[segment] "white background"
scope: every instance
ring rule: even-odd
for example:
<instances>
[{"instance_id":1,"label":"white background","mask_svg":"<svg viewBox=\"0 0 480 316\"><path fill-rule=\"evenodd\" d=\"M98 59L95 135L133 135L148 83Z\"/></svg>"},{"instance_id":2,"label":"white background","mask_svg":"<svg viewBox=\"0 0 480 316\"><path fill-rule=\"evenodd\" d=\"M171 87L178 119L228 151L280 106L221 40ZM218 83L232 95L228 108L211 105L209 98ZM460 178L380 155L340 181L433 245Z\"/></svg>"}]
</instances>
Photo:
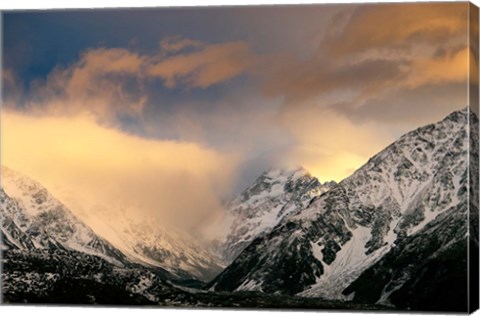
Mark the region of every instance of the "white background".
<instances>
[{"instance_id":1,"label":"white background","mask_svg":"<svg viewBox=\"0 0 480 316\"><path fill-rule=\"evenodd\" d=\"M271 4L298 4L321 3L349 3L372 2L378 2L380 1L365 0L361 1L355 0L318 1L310 0L190 0L134 0L66 0L62 1L56 0L0 0L0 10L25 9L75 8L133 7L185 6L218 5L248 5ZM24 307L0 306L0 315L10 316L31 315L48 315L54 316L59 315L78 316L87 314L92 316L110 314L114 314L120 316L174 315L183 316L193 315L198 316L205 316L209 315L216 316L224 315L239 316L261 316L265 315L272 316L279 316L312 315L312 311L301 311L297 312L287 311L258 311L230 310L184 309L134 308L108 308L100 307L96 308L84 307ZM392 315L391 313L387 314L377 313L363 313L318 311L317 314L336 316L349 315ZM381 2L415 2L410 0L406 1L394 1L384 0ZM480 0L471 1L478 6L480 5ZM480 316L480 311L474 314Z\"/></svg>"}]
</instances>

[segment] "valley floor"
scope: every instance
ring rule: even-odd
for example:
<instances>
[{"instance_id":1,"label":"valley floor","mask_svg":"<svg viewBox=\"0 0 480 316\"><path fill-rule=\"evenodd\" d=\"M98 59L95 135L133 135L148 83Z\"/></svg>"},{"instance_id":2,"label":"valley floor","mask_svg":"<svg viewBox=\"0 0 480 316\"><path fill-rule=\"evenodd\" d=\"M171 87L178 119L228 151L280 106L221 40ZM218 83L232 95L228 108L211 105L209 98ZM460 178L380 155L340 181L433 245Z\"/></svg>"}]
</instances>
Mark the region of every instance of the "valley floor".
<instances>
[{"instance_id":1,"label":"valley floor","mask_svg":"<svg viewBox=\"0 0 480 316\"><path fill-rule=\"evenodd\" d=\"M336 301L328 301L317 298L267 294L258 292L211 292L177 285L165 279L162 275L139 266L126 266L122 268L115 267L102 259L77 252L65 251L36 251L27 253L22 251L9 250L2 252L2 303L7 304L70 305L88 305L143 306L224 308L269 309L319 309L354 310L383 310L389 307Z\"/></svg>"},{"instance_id":2,"label":"valley floor","mask_svg":"<svg viewBox=\"0 0 480 316\"><path fill-rule=\"evenodd\" d=\"M140 306L151 307L155 306L166 307L227 308L254 309L273 309L292 310L296 309L315 310L391 310L391 307L336 301L328 301L316 298L308 298L293 296L275 295L256 292L216 293L212 292L206 293L174 293L170 292L158 293L158 302L149 300L139 295L125 295L115 288L84 279L82 280L63 280L55 292L59 295L37 296L18 292L12 295L4 293L4 304L15 305L31 304L38 305L90 305L131 306ZM64 296L66 292L72 293L68 297ZM73 285L78 289L71 291Z\"/></svg>"}]
</instances>

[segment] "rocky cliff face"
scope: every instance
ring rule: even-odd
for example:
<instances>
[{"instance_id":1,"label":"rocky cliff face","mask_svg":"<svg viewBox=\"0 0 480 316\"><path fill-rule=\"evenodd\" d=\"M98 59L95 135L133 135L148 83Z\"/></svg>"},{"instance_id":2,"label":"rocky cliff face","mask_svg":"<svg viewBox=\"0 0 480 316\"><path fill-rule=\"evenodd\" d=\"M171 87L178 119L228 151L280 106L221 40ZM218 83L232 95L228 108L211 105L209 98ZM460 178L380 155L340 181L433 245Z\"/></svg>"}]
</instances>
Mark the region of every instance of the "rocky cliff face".
<instances>
[{"instance_id":1,"label":"rocky cliff face","mask_svg":"<svg viewBox=\"0 0 480 316\"><path fill-rule=\"evenodd\" d=\"M451 114L440 122L422 127L406 134L371 159L352 175L331 188L328 192L314 198L307 208L300 208L282 219L270 232L255 239L237 258L233 263L210 284L210 288L221 291L234 291L249 290L348 300L357 297L353 290L343 291L366 270L377 263L387 254L421 234L426 236L433 226L448 226L450 215L457 217L466 212L468 196L468 109ZM440 234L443 228L434 231ZM460 228L458 237L462 239Z\"/></svg>"},{"instance_id":2,"label":"rocky cliff face","mask_svg":"<svg viewBox=\"0 0 480 316\"><path fill-rule=\"evenodd\" d=\"M470 134L470 154L464 157L469 160L468 168L470 179L462 178L461 191L457 192L460 198L459 202L449 208L438 216L417 233L402 239L379 261L362 273L360 277L344 290L345 295L352 293L354 302L359 302L391 305L404 309L439 311L444 310L467 311L468 303L467 281L478 274L478 265L468 268L468 259L472 260L471 256L478 253L478 118L472 112L467 119L470 123L466 126ZM466 187L467 179L470 185ZM458 156L453 158L459 160ZM468 199L466 195L468 190Z\"/></svg>"}]
</instances>

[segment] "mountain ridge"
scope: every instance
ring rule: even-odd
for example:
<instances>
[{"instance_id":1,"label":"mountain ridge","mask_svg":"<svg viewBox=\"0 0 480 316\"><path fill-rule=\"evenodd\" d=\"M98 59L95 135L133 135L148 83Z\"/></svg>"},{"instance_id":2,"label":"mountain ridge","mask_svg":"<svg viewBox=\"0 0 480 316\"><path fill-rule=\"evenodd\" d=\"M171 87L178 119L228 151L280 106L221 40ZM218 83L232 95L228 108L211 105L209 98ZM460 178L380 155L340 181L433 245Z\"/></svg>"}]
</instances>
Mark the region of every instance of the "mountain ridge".
<instances>
[{"instance_id":1,"label":"mountain ridge","mask_svg":"<svg viewBox=\"0 0 480 316\"><path fill-rule=\"evenodd\" d=\"M138 223L133 219L128 220L117 214L116 218L104 218L98 208L93 210L97 216L96 222L102 221L101 227L110 227L120 219L129 224L127 227L119 226L117 232L122 238L110 239L94 226L88 225L57 199L44 187L38 182L20 173L1 165L2 183L0 194L2 225L1 230L3 243L1 248L19 249L27 251L54 248L66 250L72 250L98 256L116 265L123 265L140 264L156 270L162 271L172 279L210 279L222 266L215 266L215 261L210 261L204 250L196 249L194 256L184 253L173 257L170 250L162 247L166 245L177 246L176 253L195 248L195 244L186 244L183 239L184 235L168 235L162 231L154 232L164 226L155 226L156 222L152 220L148 223ZM168 259L172 262L166 262L164 258Z\"/></svg>"},{"instance_id":2,"label":"mountain ridge","mask_svg":"<svg viewBox=\"0 0 480 316\"><path fill-rule=\"evenodd\" d=\"M47 189L42 186L38 182L10 169L5 166L1 166L2 184L0 191L0 204L2 208L2 225L1 229L2 239L5 243L2 248L18 249L27 251L37 249L48 249L55 248L67 250L73 250L91 254L102 258L116 265L124 266L128 261L124 255L104 239L98 236L86 225L80 220L64 205L50 194Z\"/></svg>"},{"instance_id":3,"label":"mountain ridge","mask_svg":"<svg viewBox=\"0 0 480 316\"><path fill-rule=\"evenodd\" d=\"M321 183L303 168L287 169L272 168L264 172L237 197L228 202L227 209L231 217L230 232L219 247L224 260L231 263L201 290L187 287L193 274L181 272L204 265L208 269L212 261L198 248L194 256L189 255L197 244L183 239L166 241L175 253L186 251L185 256L176 256L155 239L175 238L175 234L164 234L160 224L131 221L122 237L133 236L133 243L126 245L146 256L146 261L136 261L84 223L40 184L3 166L0 199L2 221L0 250L6 255L2 259L7 271L1 278L11 302L25 295L31 300L46 300L41 291L58 295L68 287L80 282L83 296L90 286L99 287L94 296L100 302L110 302L109 290L133 304L156 304L166 297L180 304L187 301L204 302L208 294L222 301L228 293L245 304L246 292L258 293L264 302L288 295L295 302L307 302L312 299L389 308L437 311L465 311L467 294L461 286L467 284L467 255L469 224L478 232L478 223L467 223L471 206L478 209L478 205L470 201L475 195L471 177L478 174L478 163L469 163L470 155L478 157L478 118L466 108L450 114L440 121L417 128L401 136L340 182ZM178 270L161 267L167 258ZM470 240L478 246L478 237ZM151 235L157 227L160 233ZM177 259L187 263L187 269ZM90 294L81 299L88 301ZM158 264L148 262L149 257Z\"/></svg>"},{"instance_id":4,"label":"mountain ridge","mask_svg":"<svg viewBox=\"0 0 480 316\"><path fill-rule=\"evenodd\" d=\"M467 163L465 159L468 146L468 107L450 114L441 121L418 128L405 134L374 156L365 164L324 194L313 198L308 208L298 210L282 220L271 232L254 240L237 258L233 263L208 285L210 289L218 291L259 291L302 295L345 300L353 299L353 292L342 293L344 289L367 269L378 261L400 241L419 232L438 216L465 199ZM363 249L360 254L357 249Z\"/></svg>"}]
</instances>

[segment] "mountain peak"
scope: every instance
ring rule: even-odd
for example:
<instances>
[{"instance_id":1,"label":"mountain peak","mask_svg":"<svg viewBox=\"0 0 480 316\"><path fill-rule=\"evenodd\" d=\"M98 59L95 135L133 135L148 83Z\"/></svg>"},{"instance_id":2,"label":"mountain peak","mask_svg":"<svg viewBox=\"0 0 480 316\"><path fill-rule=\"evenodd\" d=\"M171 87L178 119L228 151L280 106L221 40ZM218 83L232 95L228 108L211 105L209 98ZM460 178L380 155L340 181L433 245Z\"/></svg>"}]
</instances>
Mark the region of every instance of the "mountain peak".
<instances>
[{"instance_id":1,"label":"mountain peak","mask_svg":"<svg viewBox=\"0 0 480 316\"><path fill-rule=\"evenodd\" d=\"M236 198L227 204L228 214L230 222L230 232L223 243L221 256L227 261L231 261L256 237L266 234L286 216L307 206L311 200L327 191L332 187L332 183L321 184L317 178L312 176L304 167L291 167L287 168L272 168L262 173L251 186L246 189Z\"/></svg>"},{"instance_id":2,"label":"mountain peak","mask_svg":"<svg viewBox=\"0 0 480 316\"><path fill-rule=\"evenodd\" d=\"M1 166L0 164L1 169L0 174L2 178L8 178L12 177L16 175L17 175L18 177L19 173L13 170L2 164Z\"/></svg>"},{"instance_id":3,"label":"mountain peak","mask_svg":"<svg viewBox=\"0 0 480 316\"><path fill-rule=\"evenodd\" d=\"M469 112L469 108L468 106L453 112L446 116L443 120L444 121L448 120L451 121L458 123L462 122L466 122Z\"/></svg>"},{"instance_id":4,"label":"mountain peak","mask_svg":"<svg viewBox=\"0 0 480 316\"><path fill-rule=\"evenodd\" d=\"M309 173L306 169L301 166L297 166L293 167L289 166L291 167L281 167L271 168L266 171L261 175L264 175L273 178L275 178L283 176L288 177L296 175L299 176L303 176L309 174Z\"/></svg>"}]
</instances>

